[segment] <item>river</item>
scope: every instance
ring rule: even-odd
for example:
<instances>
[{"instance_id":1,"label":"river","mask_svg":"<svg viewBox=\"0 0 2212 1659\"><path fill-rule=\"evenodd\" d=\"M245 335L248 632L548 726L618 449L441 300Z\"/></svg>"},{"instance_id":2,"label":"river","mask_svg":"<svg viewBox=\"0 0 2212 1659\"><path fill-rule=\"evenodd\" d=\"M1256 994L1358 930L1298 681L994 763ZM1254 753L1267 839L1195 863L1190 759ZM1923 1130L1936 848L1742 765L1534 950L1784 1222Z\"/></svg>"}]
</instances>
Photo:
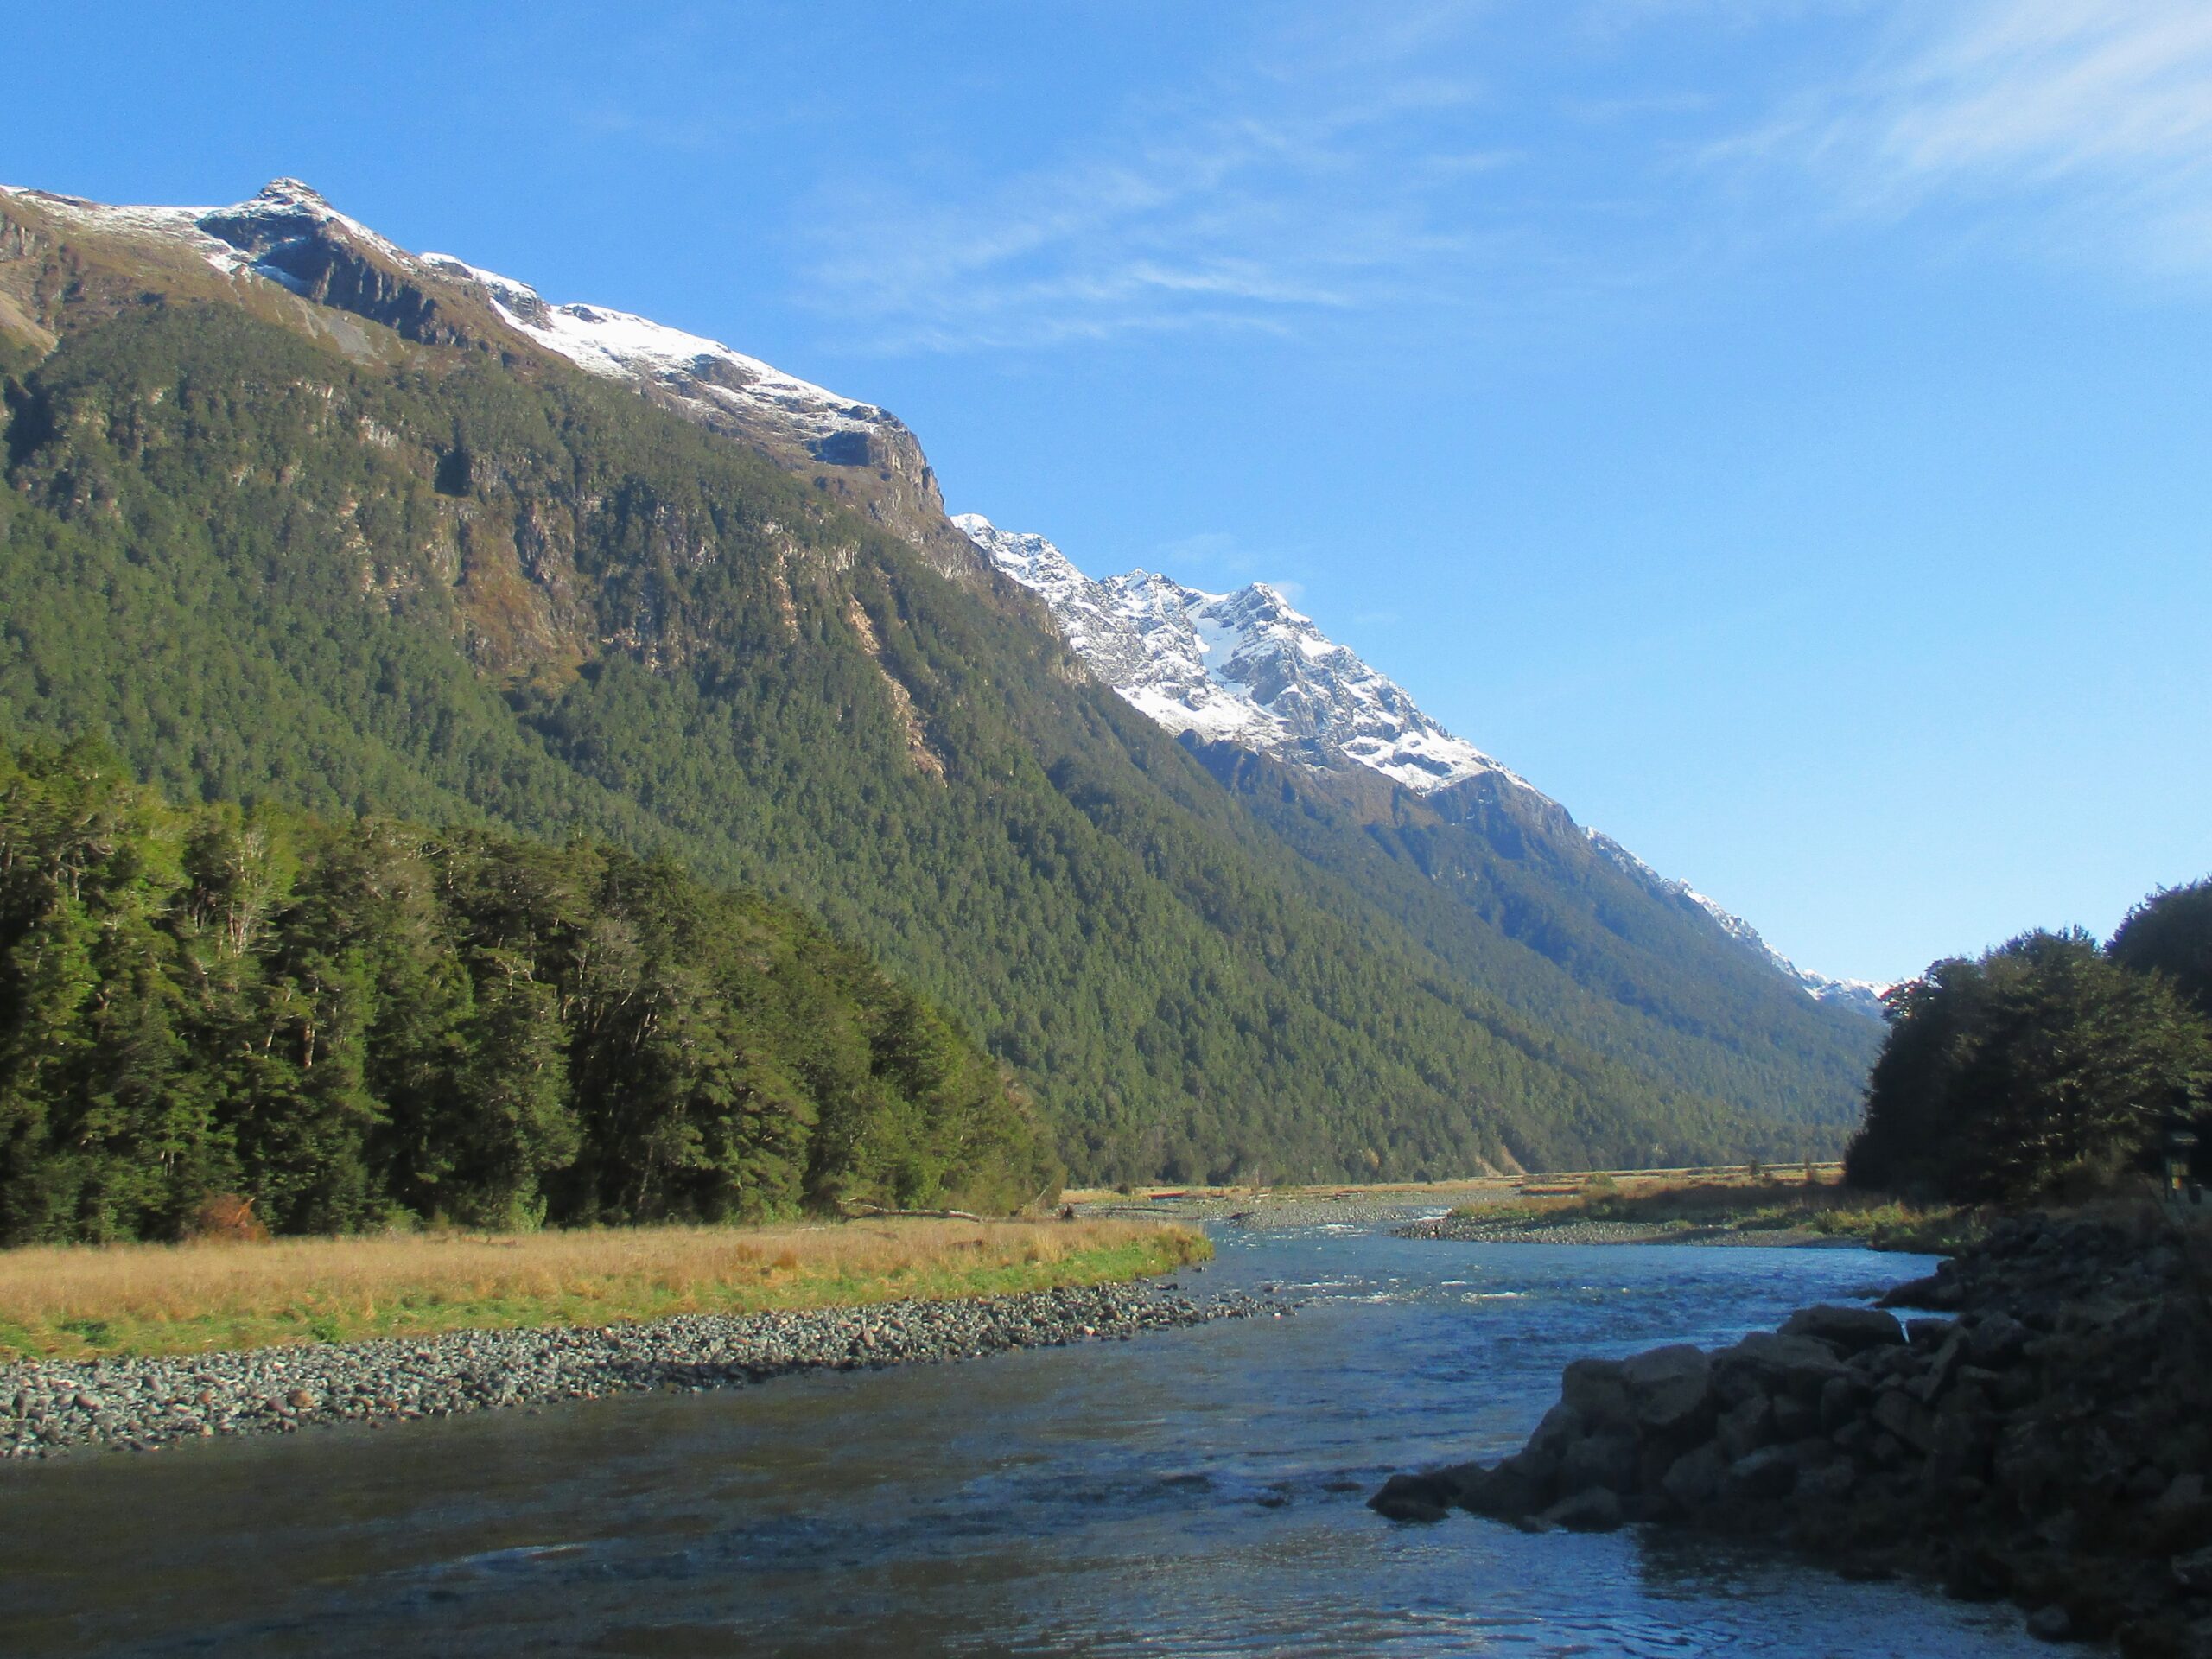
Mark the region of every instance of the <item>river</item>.
<instances>
[{"instance_id":1,"label":"river","mask_svg":"<svg viewBox=\"0 0 2212 1659\"><path fill-rule=\"evenodd\" d=\"M1904 1584L1849 1584L1794 1561L1658 1534L1532 1536L1465 1516L1428 1528L1384 1523L1363 1502L1389 1471L1510 1451L1554 1400L1566 1361L1679 1340L1719 1344L1804 1305L1926 1272L1927 1260L1841 1249L1478 1244L1395 1239L1374 1225L1248 1230L1217 1227L1218 1258L1188 1289L1278 1287L1297 1313L952 1365L791 1378L735 1391L617 1399L372 1430L352 1427L0 1467L0 1654L37 1655L1022 1655L2001 1656L2039 1652L2009 1608L1963 1606Z\"/></svg>"}]
</instances>

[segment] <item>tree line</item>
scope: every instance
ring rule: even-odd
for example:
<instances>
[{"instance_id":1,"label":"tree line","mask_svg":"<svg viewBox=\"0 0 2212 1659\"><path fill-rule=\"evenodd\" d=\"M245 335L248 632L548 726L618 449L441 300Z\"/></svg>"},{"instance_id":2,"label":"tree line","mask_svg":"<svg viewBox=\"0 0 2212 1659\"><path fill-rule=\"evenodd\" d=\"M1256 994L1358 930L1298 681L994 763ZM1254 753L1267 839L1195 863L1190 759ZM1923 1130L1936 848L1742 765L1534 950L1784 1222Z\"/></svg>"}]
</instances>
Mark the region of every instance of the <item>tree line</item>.
<instances>
[{"instance_id":1,"label":"tree line","mask_svg":"<svg viewBox=\"0 0 2212 1659\"><path fill-rule=\"evenodd\" d=\"M2101 1191L2131 1172L2156 1166L2176 1129L2212 1139L2212 878L2148 896L2104 944L2080 929L2030 931L1974 959L1943 959L1890 995L1888 1039L1870 1075L1865 1122L1847 1153L1847 1179L1857 1185L1974 1202L2018 1202Z\"/></svg>"},{"instance_id":2,"label":"tree line","mask_svg":"<svg viewBox=\"0 0 2212 1659\"><path fill-rule=\"evenodd\" d=\"M273 1230L321 1233L435 1220L493 1227L760 1217L862 1199L898 1208L945 1202L1008 1209L1057 1191L1061 1174L1026 1103L981 1047L943 1014L802 915L749 893L707 887L677 864L581 840L557 848L474 828L438 831L377 816L320 817L272 806L172 805L94 741L0 753L0 1242L174 1236L213 1195L242 1195Z\"/></svg>"}]
</instances>

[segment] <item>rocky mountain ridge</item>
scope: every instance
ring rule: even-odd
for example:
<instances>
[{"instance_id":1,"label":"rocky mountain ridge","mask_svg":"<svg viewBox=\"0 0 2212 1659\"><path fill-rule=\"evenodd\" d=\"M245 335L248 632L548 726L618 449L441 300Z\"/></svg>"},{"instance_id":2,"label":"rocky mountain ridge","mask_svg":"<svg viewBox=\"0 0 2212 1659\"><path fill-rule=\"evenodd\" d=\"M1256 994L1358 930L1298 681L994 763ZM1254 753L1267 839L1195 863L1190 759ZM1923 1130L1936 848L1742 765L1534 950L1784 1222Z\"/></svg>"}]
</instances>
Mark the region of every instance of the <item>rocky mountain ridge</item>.
<instances>
[{"instance_id":1,"label":"rocky mountain ridge","mask_svg":"<svg viewBox=\"0 0 2212 1659\"><path fill-rule=\"evenodd\" d=\"M804 381L715 341L626 313L582 303L550 304L531 286L444 253L413 254L339 210L303 181L278 177L246 200L225 207L117 206L23 187L0 186L0 196L32 209L63 230L187 254L234 286L263 281L317 308L365 317L416 343L544 352L600 378L623 383L663 408L750 446L901 537L953 580L972 584L978 575L971 547L948 524L935 474L910 429L888 411ZM343 342L355 356L372 349L367 340Z\"/></svg>"},{"instance_id":2,"label":"rocky mountain ridge","mask_svg":"<svg viewBox=\"0 0 2212 1659\"><path fill-rule=\"evenodd\" d=\"M1600 855L1659 898L1701 913L1747 951L1802 988L1815 1001L1852 1009L1878 1020L1885 1015L1885 997L1894 984L1861 979L1835 978L1802 968L1772 948L1750 923L1683 881L1661 874L1611 837L1593 829L1586 831L1593 847Z\"/></svg>"},{"instance_id":3,"label":"rocky mountain ridge","mask_svg":"<svg viewBox=\"0 0 2212 1659\"><path fill-rule=\"evenodd\" d=\"M1093 580L1042 534L1004 531L981 514L960 513L951 520L1004 575L1041 595L1077 656L1123 698L1170 732L1200 742L1224 741L1325 772L1370 770L1421 797L1436 795L1476 779L1570 820L1564 810L1497 760L1429 718L1408 693L1323 632L1272 586L1257 582L1228 594L1204 592L1144 569ZM1880 1018L1885 986L1805 971L1769 946L1752 925L1684 882L1662 875L1606 834L1581 828L1596 853L1658 899L1717 927L1732 942L1815 999Z\"/></svg>"}]
</instances>

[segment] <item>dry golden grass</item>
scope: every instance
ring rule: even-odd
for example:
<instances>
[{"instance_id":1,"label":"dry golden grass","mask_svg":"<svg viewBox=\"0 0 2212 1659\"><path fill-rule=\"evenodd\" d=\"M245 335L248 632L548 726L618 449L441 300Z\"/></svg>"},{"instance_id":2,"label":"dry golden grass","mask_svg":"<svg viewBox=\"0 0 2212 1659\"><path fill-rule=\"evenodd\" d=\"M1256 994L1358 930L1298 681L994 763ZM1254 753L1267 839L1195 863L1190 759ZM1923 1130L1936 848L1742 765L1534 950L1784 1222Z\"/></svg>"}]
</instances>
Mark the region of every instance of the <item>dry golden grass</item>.
<instances>
[{"instance_id":1,"label":"dry golden grass","mask_svg":"<svg viewBox=\"0 0 2212 1659\"><path fill-rule=\"evenodd\" d=\"M693 1312L730 1313L1011 1292L1164 1273L1211 1253L1203 1236L1188 1228L1115 1221L991 1222L884 1219L830 1224L738 1228L649 1228L501 1236L427 1235L82 1248L31 1248L0 1253L0 1357L171 1352L417 1334L461 1328L605 1323Z\"/></svg>"}]
</instances>

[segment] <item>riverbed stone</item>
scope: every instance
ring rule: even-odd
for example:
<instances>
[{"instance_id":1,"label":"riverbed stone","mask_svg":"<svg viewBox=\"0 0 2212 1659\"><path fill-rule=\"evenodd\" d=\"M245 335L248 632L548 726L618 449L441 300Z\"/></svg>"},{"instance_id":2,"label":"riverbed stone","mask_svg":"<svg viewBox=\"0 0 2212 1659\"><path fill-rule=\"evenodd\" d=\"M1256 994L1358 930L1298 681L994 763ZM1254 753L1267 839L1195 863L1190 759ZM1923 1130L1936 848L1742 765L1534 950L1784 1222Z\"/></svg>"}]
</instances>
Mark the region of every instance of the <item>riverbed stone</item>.
<instances>
[{"instance_id":1,"label":"riverbed stone","mask_svg":"<svg viewBox=\"0 0 2212 1659\"><path fill-rule=\"evenodd\" d=\"M1973 1323L1967 1334L1967 1359L1974 1365L2000 1373L2020 1361L2033 1334L2024 1324L2000 1308L1987 1313Z\"/></svg>"},{"instance_id":2,"label":"riverbed stone","mask_svg":"<svg viewBox=\"0 0 2212 1659\"><path fill-rule=\"evenodd\" d=\"M1722 1497L1768 1501L1789 1495L1797 1481L1798 1465L1788 1446L1767 1446L1730 1462L1721 1484Z\"/></svg>"},{"instance_id":3,"label":"riverbed stone","mask_svg":"<svg viewBox=\"0 0 2212 1659\"><path fill-rule=\"evenodd\" d=\"M1904 1389L1899 1388L1883 1390L1877 1395L1871 1415L1873 1423L1903 1444L1924 1452L1935 1442L1937 1417Z\"/></svg>"},{"instance_id":4,"label":"riverbed stone","mask_svg":"<svg viewBox=\"0 0 2212 1659\"><path fill-rule=\"evenodd\" d=\"M1557 1478L1558 1491L1567 1495L1595 1488L1606 1488L1616 1493L1634 1491L1637 1478L1637 1445L1634 1435L1624 1431L1609 1430L1585 1437L1571 1446L1562 1457Z\"/></svg>"},{"instance_id":5,"label":"riverbed stone","mask_svg":"<svg viewBox=\"0 0 2212 1659\"><path fill-rule=\"evenodd\" d=\"M1661 1483L1665 1494L1684 1510L1694 1510L1709 1503L1717 1496L1729 1461L1715 1442L1707 1442L1681 1455L1671 1465Z\"/></svg>"},{"instance_id":6,"label":"riverbed stone","mask_svg":"<svg viewBox=\"0 0 2212 1659\"><path fill-rule=\"evenodd\" d=\"M1788 1389L1816 1402L1821 1389L1830 1378L1849 1374L1833 1346L1814 1338L1755 1332L1713 1357L1716 1382L1722 1399L1733 1404L1751 1393Z\"/></svg>"},{"instance_id":7,"label":"riverbed stone","mask_svg":"<svg viewBox=\"0 0 2212 1659\"><path fill-rule=\"evenodd\" d=\"M1623 1362L1619 1374L1636 1425L1642 1430L1672 1436L1685 1433L1711 1411L1713 1401L1713 1366L1708 1356L1693 1344L1675 1344L1647 1351Z\"/></svg>"},{"instance_id":8,"label":"riverbed stone","mask_svg":"<svg viewBox=\"0 0 2212 1659\"><path fill-rule=\"evenodd\" d=\"M1509 1459L1490 1470L1478 1466L1462 1474L1458 1483L1458 1502L1471 1512L1500 1519L1510 1519L1527 1516L1544 1507L1549 1499L1549 1483L1530 1478L1512 1466L1514 1459Z\"/></svg>"},{"instance_id":9,"label":"riverbed stone","mask_svg":"<svg viewBox=\"0 0 2212 1659\"><path fill-rule=\"evenodd\" d=\"M1614 1530L1624 1525L1626 1516L1620 1495L1604 1486L1593 1486L1573 1492L1544 1511L1541 1518L1550 1525L1570 1530L1589 1532Z\"/></svg>"},{"instance_id":10,"label":"riverbed stone","mask_svg":"<svg viewBox=\"0 0 2212 1659\"><path fill-rule=\"evenodd\" d=\"M2212 1655L2212 1417L2204 1413L2205 1377L2212 1373L2212 1316L2200 1287L2212 1280L2212 1238L2190 1239L2146 1211L2139 1220L2037 1218L2003 1223L1924 1284L1883 1299L1885 1305L1935 1307L1956 1317L1913 1320L1897 1335L1857 1309L1814 1309L1709 1356L1713 1413L1689 1431L1647 1420L1634 1386L1640 1361L1609 1362L1578 1376L1577 1396L1611 1416L1612 1382L1626 1394L1639 1482L1620 1498L1624 1514L1821 1550L1853 1573L1899 1570L1942 1580L1953 1593L2015 1599L2050 1639L2116 1639L2129 1657ZM1529 1497L1538 1529L1567 1491ZM1599 1456L1581 1452L1577 1479Z\"/></svg>"},{"instance_id":11,"label":"riverbed stone","mask_svg":"<svg viewBox=\"0 0 2212 1659\"><path fill-rule=\"evenodd\" d=\"M1716 1442L1726 1462L1732 1463L1771 1443L1777 1437L1775 1405L1771 1398L1764 1395L1752 1395L1721 1415L1716 1426Z\"/></svg>"},{"instance_id":12,"label":"riverbed stone","mask_svg":"<svg viewBox=\"0 0 2212 1659\"><path fill-rule=\"evenodd\" d=\"M1847 1376L1830 1378L1823 1384L1818 1408L1819 1420L1823 1429L1832 1433L1855 1420L1864 1409L1866 1395L1865 1386L1856 1377Z\"/></svg>"},{"instance_id":13,"label":"riverbed stone","mask_svg":"<svg viewBox=\"0 0 2212 1659\"><path fill-rule=\"evenodd\" d=\"M1848 1497L1857 1486L1861 1477L1856 1465L1847 1457L1835 1457L1815 1467L1801 1468L1796 1488L1796 1496L1808 1503L1834 1503Z\"/></svg>"},{"instance_id":14,"label":"riverbed stone","mask_svg":"<svg viewBox=\"0 0 2212 1659\"><path fill-rule=\"evenodd\" d=\"M2193 1594L2212 1595L2212 1545L2173 1557L2169 1565L2170 1575L2177 1585Z\"/></svg>"},{"instance_id":15,"label":"riverbed stone","mask_svg":"<svg viewBox=\"0 0 2212 1659\"><path fill-rule=\"evenodd\" d=\"M1586 1358L1570 1363L1562 1374L1562 1401L1578 1412L1585 1423L1593 1429L1629 1426L1634 1419L1621 1364L1618 1362Z\"/></svg>"},{"instance_id":16,"label":"riverbed stone","mask_svg":"<svg viewBox=\"0 0 2212 1659\"><path fill-rule=\"evenodd\" d=\"M2071 1642L2078 1637L2074 1618L2064 1605L2054 1603L2035 1610L2025 1621L2026 1632L2037 1639L2055 1643Z\"/></svg>"},{"instance_id":17,"label":"riverbed stone","mask_svg":"<svg viewBox=\"0 0 2212 1659\"><path fill-rule=\"evenodd\" d=\"M1807 1337L1827 1343L1845 1357L1867 1348L1904 1344L1905 1338L1903 1327L1893 1313L1878 1308L1821 1304L1792 1313L1779 1329L1783 1337Z\"/></svg>"},{"instance_id":18,"label":"riverbed stone","mask_svg":"<svg viewBox=\"0 0 2212 1659\"><path fill-rule=\"evenodd\" d=\"M1427 1525L1445 1520L1459 1496L1458 1483L1437 1473L1423 1475L1400 1474L1390 1477L1382 1488L1368 1500L1368 1506L1387 1519Z\"/></svg>"},{"instance_id":19,"label":"riverbed stone","mask_svg":"<svg viewBox=\"0 0 2212 1659\"><path fill-rule=\"evenodd\" d=\"M1554 1469L1571 1446L1591 1433L1592 1425L1577 1406L1562 1399L1548 1411L1527 1442L1527 1452L1532 1456Z\"/></svg>"}]
</instances>

